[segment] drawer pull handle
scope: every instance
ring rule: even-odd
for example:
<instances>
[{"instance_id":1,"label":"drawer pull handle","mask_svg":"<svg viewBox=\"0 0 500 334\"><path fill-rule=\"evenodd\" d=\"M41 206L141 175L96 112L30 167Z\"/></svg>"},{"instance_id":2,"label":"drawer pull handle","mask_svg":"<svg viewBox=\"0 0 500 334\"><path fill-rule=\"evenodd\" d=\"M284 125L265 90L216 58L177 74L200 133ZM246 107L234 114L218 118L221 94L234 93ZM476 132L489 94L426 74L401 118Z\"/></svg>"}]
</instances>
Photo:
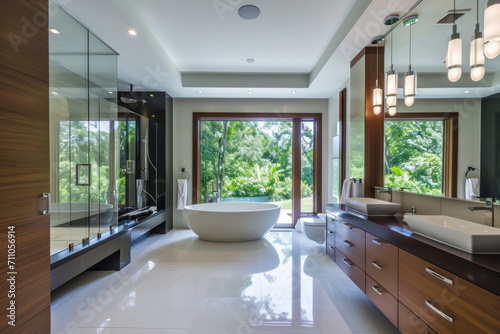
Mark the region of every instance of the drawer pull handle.
<instances>
[{"instance_id":1,"label":"drawer pull handle","mask_svg":"<svg viewBox=\"0 0 500 334\"><path fill-rule=\"evenodd\" d=\"M351 248L355 246L350 242L346 240L344 240L343 243L344 244L348 247Z\"/></svg>"},{"instance_id":2,"label":"drawer pull handle","mask_svg":"<svg viewBox=\"0 0 500 334\"><path fill-rule=\"evenodd\" d=\"M335 248L332 246L328 246L328 248L333 250Z\"/></svg>"},{"instance_id":3,"label":"drawer pull handle","mask_svg":"<svg viewBox=\"0 0 500 334\"><path fill-rule=\"evenodd\" d=\"M454 319L451 317L442 312L435 307L428 301L426 301L425 304L432 310L442 317L448 321L452 323L454 322Z\"/></svg>"},{"instance_id":4,"label":"drawer pull handle","mask_svg":"<svg viewBox=\"0 0 500 334\"><path fill-rule=\"evenodd\" d=\"M372 262L372 265L376 268L380 270L382 270L382 266L381 266L375 262Z\"/></svg>"},{"instance_id":5,"label":"drawer pull handle","mask_svg":"<svg viewBox=\"0 0 500 334\"><path fill-rule=\"evenodd\" d=\"M332 231L327 231L328 234L334 234L334 232Z\"/></svg>"},{"instance_id":6,"label":"drawer pull handle","mask_svg":"<svg viewBox=\"0 0 500 334\"><path fill-rule=\"evenodd\" d=\"M435 272L429 268L426 268L426 272L427 272L437 278L451 285L453 285L454 284L453 280L447 278Z\"/></svg>"},{"instance_id":7,"label":"drawer pull handle","mask_svg":"<svg viewBox=\"0 0 500 334\"><path fill-rule=\"evenodd\" d=\"M349 267L352 267L353 265L353 263L348 259L345 258L341 260Z\"/></svg>"},{"instance_id":8,"label":"drawer pull handle","mask_svg":"<svg viewBox=\"0 0 500 334\"><path fill-rule=\"evenodd\" d=\"M372 289L379 295L380 295L384 294L377 288L379 287L373 286L372 285Z\"/></svg>"},{"instance_id":9,"label":"drawer pull handle","mask_svg":"<svg viewBox=\"0 0 500 334\"><path fill-rule=\"evenodd\" d=\"M375 239L372 239L372 242L377 245L380 246L382 246L382 243L379 241Z\"/></svg>"},{"instance_id":10,"label":"drawer pull handle","mask_svg":"<svg viewBox=\"0 0 500 334\"><path fill-rule=\"evenodd\" d=\"M342 225L348 229L352 229L352 226L346 223L342 223Z\"/></svg>"}]
</instances>

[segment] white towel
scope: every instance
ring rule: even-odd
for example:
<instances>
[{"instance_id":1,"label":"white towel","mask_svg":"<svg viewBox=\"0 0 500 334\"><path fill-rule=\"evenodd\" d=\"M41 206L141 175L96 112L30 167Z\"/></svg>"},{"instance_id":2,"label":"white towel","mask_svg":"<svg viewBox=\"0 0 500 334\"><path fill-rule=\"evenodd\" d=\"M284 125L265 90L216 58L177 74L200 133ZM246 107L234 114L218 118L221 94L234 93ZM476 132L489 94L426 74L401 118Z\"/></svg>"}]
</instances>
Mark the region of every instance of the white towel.
<instances>
[{"instance_id":1,"label":"white towel","mask_svg":"<svg viewBox=\"0 0 500 334\"><path fill-rule=\"evenodd\" d=\"M480 197L479 186L479 179L477 178L466 178L465 187L465 199L477 199Z\"/></svg>"},{"instance_id":2,"label":"white towel","mask_svg":"<svg viewBox=\"0 0 500 334\"><path fill-rule=\"evenodd\" d=\"M177 210L183 210L186 205L187 201L187 191L188 187L187 186L187 179L178 179L178 197Z\"/></svg>"},{"instance_id":3,"label":"white towel","mask_svg":"<svg viewBox=\"0 0 500 334\"><path fill-rule=\"evenodd\" d=\"M348 198L352 197L352 187L353 181L349 179L345 179L343 183L342 192L340 200L340 204L345 204L345 200Z\"/></svg>"}]
</instances>

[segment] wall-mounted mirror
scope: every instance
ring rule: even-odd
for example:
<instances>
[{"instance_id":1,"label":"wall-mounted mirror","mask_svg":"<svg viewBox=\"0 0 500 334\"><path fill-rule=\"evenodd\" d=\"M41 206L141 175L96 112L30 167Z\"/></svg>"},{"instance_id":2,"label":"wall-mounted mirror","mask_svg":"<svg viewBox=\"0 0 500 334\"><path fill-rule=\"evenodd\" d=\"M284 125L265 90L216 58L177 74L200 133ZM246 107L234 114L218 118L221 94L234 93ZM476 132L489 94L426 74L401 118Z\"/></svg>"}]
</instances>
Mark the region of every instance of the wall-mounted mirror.
<instances>
[{"instance_id":1,"label":"wall-mounted mirror","mask_svg":"<svg viewBox=\"0 0 500 334\"><path fill-rule=\"evenodd\" d=\"M410 27L399 24L385 40L385 71L387 72L392 61L395 71L399 73L397 113L458 113L458 140L456 197L466 199L466 174L469 166L477 169L468 173L468 178L476 178L486 184L496 184L495 180L485 178L487 173L481 169L481 148L489 144L488 140L494 141L493 136L483 136L481 141L481 115L486 115L484 99L500 92L500 56L494 59L486 58L484 79L473 81L470 76L470 49L478 19L481 31L484 31L484 16L486 1L466 0L456 0L456 13L462 14L455 22L462 41L462 76L458 81L452 82L447 79L446 54L453 27L453 19L449 15L453 13L454 5L452 0L433 1L423 0L409 15L418 15L418 22L411 26L411 62L412 70L417 73L417 93L414 104L410 107L405 105L403 88L410 61ZM386 117L386 137L399 140L402 145L398 145L407 151L386 152L386 184L404 188L410 191L438 195L442 195L443 171L442 167L446 158L442 153L447 144L443 139L443 125L438 123L399 123L397 118ZM492 191L485 188L477 197L496 196ZM389 157L390 153L399 155L397 159ZM389 143L385 151L392 149ZM451 23L437 23L443 20ZM391 58L391 42L393 49ZM393 183L396 178L399 183Z\"/></svg>"}]
</instances>

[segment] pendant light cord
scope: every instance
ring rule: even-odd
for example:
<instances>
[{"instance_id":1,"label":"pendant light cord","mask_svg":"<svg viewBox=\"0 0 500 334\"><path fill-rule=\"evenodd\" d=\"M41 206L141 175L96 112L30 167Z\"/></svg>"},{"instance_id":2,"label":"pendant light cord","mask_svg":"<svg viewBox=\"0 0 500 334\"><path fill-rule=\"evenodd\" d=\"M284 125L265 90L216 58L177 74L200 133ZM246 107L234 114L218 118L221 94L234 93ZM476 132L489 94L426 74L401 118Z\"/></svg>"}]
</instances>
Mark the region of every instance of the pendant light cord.
<instances>
[{"instance_id":1,"label":"pendant light cord","mask_svg":"<svg viewBox=\"0 0 500 334\"><path fill-rule=\"evenodd\" d=\"M409 31L409 63L411 67L411 29L412 25L410 22Z\"/></svg>"},{"instance_id":2,"label":"pendant light cord","mask_svg":"<svg viewBox=\"0 0 500 334\"><path fill-rule=\"evenodd\" d=\"M391 30L391 68L393 65L393 33Z\"/></svg>"}]
</instances>

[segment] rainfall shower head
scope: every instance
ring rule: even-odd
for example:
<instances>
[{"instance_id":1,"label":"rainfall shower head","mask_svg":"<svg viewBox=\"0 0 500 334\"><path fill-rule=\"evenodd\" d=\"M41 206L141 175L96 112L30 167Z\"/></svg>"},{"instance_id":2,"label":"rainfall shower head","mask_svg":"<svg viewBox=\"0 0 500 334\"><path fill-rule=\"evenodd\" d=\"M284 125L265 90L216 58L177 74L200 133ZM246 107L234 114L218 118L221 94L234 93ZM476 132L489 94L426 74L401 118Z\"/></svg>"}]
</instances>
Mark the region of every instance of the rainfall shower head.
<instances>
[{"instance_id":1,"label":"rainfall shower head","mask_svg":"<svg viewBox=\"0 0 500 334\"><path fill-rule=\"evenodd\" d=\"M130 104L137 103L137 100L135 99L124 97L120 97L120 100L125 103Z\"/></svg>"},{"instance_id":2,"label":"rainfall shower head","mask_svg":"<svg viewBox=\"0 0 500 334\"><path fill-rule=\"evenodd\" d=\"M132 98L133 94L133 86L134 85L130 84L130 91L129 96L131 97L120 97L120 100L125 103L130 104L137 103L137 99L134 99Z\"/></svg>"},{"instance_id":3,"label":"rainfall shower head","mask_svg":"<svg viewBox=\"0 0 500 334\"><path fill-rule=\"evenodd\" d=\"M128 104L134 104L140 102L143 104L147 104L150 102L144 99L140 99L140 100L133 97L137 97L137 94L134 94L133 90L133 86L134 85L130 84L130 91L128 95L130 96L126 97L123 97L125 96L120 97L120 100L125 103Z\"/></svg>"}]
</instances>

